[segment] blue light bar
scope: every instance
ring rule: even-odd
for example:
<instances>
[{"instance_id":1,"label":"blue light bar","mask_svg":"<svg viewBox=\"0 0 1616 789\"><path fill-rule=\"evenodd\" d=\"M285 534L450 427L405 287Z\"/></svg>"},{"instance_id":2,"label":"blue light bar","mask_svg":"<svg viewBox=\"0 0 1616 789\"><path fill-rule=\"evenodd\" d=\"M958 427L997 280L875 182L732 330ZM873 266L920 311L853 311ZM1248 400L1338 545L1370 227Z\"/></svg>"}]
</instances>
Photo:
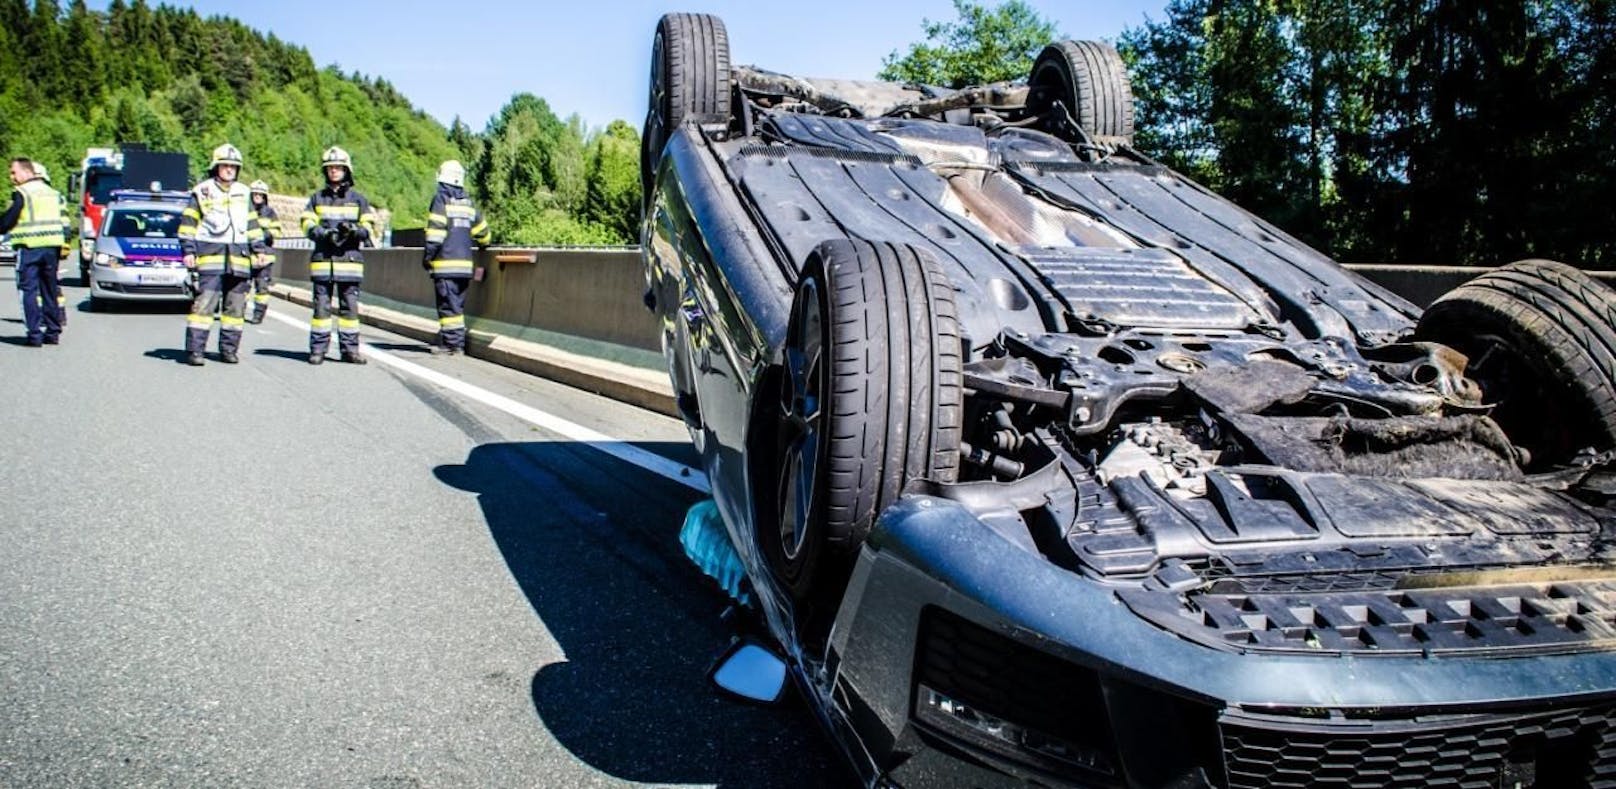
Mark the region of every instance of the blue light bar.
<instances>
[{"instance_id":1,"label":"blue light bar","mask_svg":"<svg viewBox=\"0 0 1616 789\"><path fill-rule=\"evenodd\" d=\"M183 191L166 190L160 191L124 189L118 189L111 192L111 200L125 200L161 202L188 202L190 193Z\"/></svg>"}]
</instances>

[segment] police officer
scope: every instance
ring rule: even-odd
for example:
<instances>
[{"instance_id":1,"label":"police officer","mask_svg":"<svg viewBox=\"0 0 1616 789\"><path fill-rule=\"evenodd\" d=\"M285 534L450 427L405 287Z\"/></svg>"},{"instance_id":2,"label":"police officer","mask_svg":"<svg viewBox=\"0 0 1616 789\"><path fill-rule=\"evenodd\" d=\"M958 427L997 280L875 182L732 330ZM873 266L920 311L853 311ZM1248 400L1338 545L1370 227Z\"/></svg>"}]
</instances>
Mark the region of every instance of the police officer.
<instances>
[{"instance_id":1,"label":"police officer","mask_svg":"<svg viewBox=\"0 0 1616 789\"><path fill-rule=\"evenodd\" d=\"M269 252L261 265L255 265L252 271L253 294L252 299L252 311L246 322L259 325L264 320L269 304L275 241L282 233L277 213L268 203L269 187L263 180L255 180L250 187L252 206L264 235L264 243Z\"/></svg>"},{"instance_id":2,"label":"police officer","mask_svg":"<svg viewBox=\"0 0 1616 789\"><path fill-rule=\"evenodd\" d=\"M65 242L62 199L38 174L35 163L27 158L17 158L10 161L10 177L16 187L9 205L0 218L0 233L10 233L12 245L17 249L16 280L20 292L26 331L25 344L30 347L59 343L62 327L59 284L56 275L60 250Z\"/></svg>"},{"instance_id":3,"label":"police officer","mask_svg":"<svg viewBox=\"0 0 1616 789\"><path fill-rule=\"evenodd\" d=\"M198 291L187 318L186 363L196 367L204 364L203 354L216 312L222 305L218 346L221 361L235 365L244 322L243 315L253 267L267 255L263 233L251 208L249 189L237 179L243 162L240 151L226 142L213 150L208 177L191 189L189 204L182 214L178 233L186 266L197 274Z\"/></svg>"},{"instance_id":4,"label":"police officer","mask_svg":"<svg viewBox=\"0 0 1616 789\"><path fill-rule=\"evenodd\" d=\"M339 303L337 326L342 361L355 364L367 363L360 352L358 303L364 263L360 249L375 233L375 214L368 200L355 189L350 155L341 148L334 146L324 152L321 165L326 181L325 187L313 194L300 218L301 229L315 244L308 269L313 291L313 316L311 323L309 364L318 365L324 361L331 334L331 299L334 290Z\"/></svg>"},{"instance_id":5,"label":"police officer","mask_svg":"<svg viewBox=\"0 0 1616 789\"><path fill-rule=\"evenodd\" d=\"M438 189L430 205L423 265L433 277L440 331L431 353L455 355L462 353L465 346L464 298L473 274L472 246L485 247L490 239L489 229L480 212L467 196L464 187L465 170L459 161L451 160L442 163L437 175Z\"/></svg>"},{"instance_id":6,"label":"police officer","mask_svg":"<svg viewBox=\"0 0 1616 789\"><path fill-rule=\"evenodd\" d=\"M73 232L66 198L59 193L64 241L59 253L58 262L65 261L70 255L72 250L71 237ZM60 288L59 269L53 268L47 272L56 282L57 301L59 322L64 329L68 322L68 315L66 307L66 295ZM44 183L53 187L51 178L44 163L35 161L34 166L35 173Z\"/></svg>"}]
</instances>

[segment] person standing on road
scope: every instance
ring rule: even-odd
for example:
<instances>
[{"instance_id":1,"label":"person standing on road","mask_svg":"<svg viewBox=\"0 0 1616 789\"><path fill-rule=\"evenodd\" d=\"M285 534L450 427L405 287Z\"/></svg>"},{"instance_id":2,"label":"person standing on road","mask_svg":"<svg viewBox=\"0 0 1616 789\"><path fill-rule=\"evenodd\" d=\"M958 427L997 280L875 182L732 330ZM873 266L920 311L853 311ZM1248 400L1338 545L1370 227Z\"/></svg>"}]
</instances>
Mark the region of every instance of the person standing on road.
<instances>
[{"instance_id":1,"label":"person standing on road","mask_svg":"<svg viewBox=\"0 0 1616 789\"><path fill-rule=\"evenodd\" d=\"M30 347L59 343L62 326L60 290L56 274L59 261L59 251L65 242L62 199L39 175L34 162L26 158L15 158L10 161L10 176L15 188L9 205L0 217L0 233L10 233L12 246L17 250L16 283L20 291L26 332L25 344Z\"/></svg>"},{"instance_id":2,"label":"person standing on road","mask_svg":"<svg viewBox=\"0 0 1616 789\"><path fill-rule=\"evenodd\" d=\"M354 188L351 158L343 148L333 146L324 153L321 164L327 185L312 196L300 218L301 229L315 244L308 269L313 291L313 316L310 323L310 364L319 365L324 361L331 334L331 301L334 290L339 303L337 326L342 361L354 364L366 364L359 347L359 317L358 304L364 264L361 246L372 239L375 229L375 214L368 200Z\"/></svg>"},{"instance_id":3,"label":"person standing on road","mask_svg":"<svg viewBox=\"0 0 1616 789\"><path fill-rule=\"evenodd\" d=\"M490 239L489 229L481 213L467 196L464 186L465 170L459 161L451 160L442 163L437 175L438 188L429 209L423 265L434 280L439 326L437 342L431 349L433 354L457 355L463 352L466 340L464 309L465 294L473 275L473 243L479 248L485 247Z\"/></svg>"},{"instance_id":4,"label":"person standing on road","mask_svg":"<svg viewBox=\"0 0 1616 789\"><path fill-rule=\"evenodd\" d=\"M277 213L268 203L269 189L267 183L257 179L250 186L251 203L259 225L263 231L265 247L268 251L261 265L255 264L252 273L253 292L252 297L252 311L246 322L253 324L261 324L267 312L269 304L275 241L282 233Z\"/></svg>"},{"instance_id":5,"label":"person standing on road","mask_svg":"<svg viewBox=\"0 0 1616 789\"><path fill-rule=\"evenodd\" d=\"M188 207L182 212L178 234L187 268L196 273L198 290L187 319L186 363L195 367L204 365L204 353L216 310L220 312L219 354L222 362L235 365L244 323L243 314L253 266L267 256L262 231L251 208L249 189L237 179L242 166L242 154L227 142L214 149L207 177L191 189Z\"/></svg>"},{"instance_id":6,"label":"person standing on road","mask_svg":"<svg viewBox=\"0 0 1616 789\"><path fill-rule=\"evenodd\" d=\"M71 239L73 232L66 197L58 193L63 230L64 241L58 256L58 267L48 269L47 274L54 279L57 296L58 314L60 324L64 329L68 322L65 293L60 289L59 264L70 256L72 248ZM34 161L35 174L46 184L54 188L48 171L43 162Z\"/></svg>"}]
</instances>

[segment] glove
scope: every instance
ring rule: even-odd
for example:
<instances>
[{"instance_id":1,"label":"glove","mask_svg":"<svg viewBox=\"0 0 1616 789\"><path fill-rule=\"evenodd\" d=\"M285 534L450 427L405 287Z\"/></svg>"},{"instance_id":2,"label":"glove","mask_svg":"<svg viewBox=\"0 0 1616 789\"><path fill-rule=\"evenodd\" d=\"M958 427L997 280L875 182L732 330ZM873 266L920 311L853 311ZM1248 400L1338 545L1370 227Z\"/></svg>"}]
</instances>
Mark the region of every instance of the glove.
<instances>
[{"instance_id":1,"label":"glove","mask_svg":"<svg viewBox=\"0 0 1616 789\"><path fill-rule=\"evenodd\" d=\"M357 237L361 241L369 241L371 237L371 233L369 228L363 225L351 226L351 233Z\"/></svg>"},{"instance_id":2,"label":"glove","mask_svg":"<svg viewBox=\"0 0 1616 789\"><path fill-rule=\"evenodd\" d=\"M321 225L316 225L310 229L309 237L316 242L322 242L326 241L330 233L329 229Z\"/></svg>"},{"instance_id":3,"label":"glove","mask_svg":"<svg viewBox=\"0 0 1616 789\"><path fill-rule=\"evenodd\" d=\"M432 257L430 253L423 255L422 262L422 268L426 271L430 272L432 269Z\"/></svg>"}]
</instances>

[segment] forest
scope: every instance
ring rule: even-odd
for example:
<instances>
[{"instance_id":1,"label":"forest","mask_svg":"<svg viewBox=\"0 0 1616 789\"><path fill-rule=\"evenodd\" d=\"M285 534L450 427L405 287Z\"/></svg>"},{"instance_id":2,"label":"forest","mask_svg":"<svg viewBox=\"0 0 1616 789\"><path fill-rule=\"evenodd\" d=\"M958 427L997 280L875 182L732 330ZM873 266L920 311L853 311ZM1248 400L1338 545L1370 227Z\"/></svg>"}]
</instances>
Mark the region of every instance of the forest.
<instances>
[{"instance_id":1,"label":"forest","mask_svg":"<svg viewBox=\"0 0 1616 789\"><path fill-rule=\"evenodd\" d=\"M1616 268L1616 235L1610 232L1611 195L1616 194L1616 0L1169 0L1163 13L1121 33L1115 42L1130 66L1138 109L1136 146L1344 262L1492 265L1527 257L1550 257L1588 268ZM89 11L82 0L0 0L0 150L38 158L60 173L70 172L88 146L127 141L189 152L198 175L213 144L229 139L247 154L246 178L264 178L278 193L301 194L317 186L319 152L338 143L352 152L361 189L395 214L395 227L420 227L438 161L460 157L500 244L633 244L639 216L638 131L621 119L595 130L531 94L516 94L480 131L456 117L447 128L416 108L386 80L315 65L307 50L224 17L203 18L193 11L114 0L105 12ZM1022 77L1043 44L1062 34L1021 0L991 5L955 0L956 20L921 22L925 40L887 58L882 78L945 85Z\"/></svg>"},{"instance_id":2,"label":"forest","mask_svg":"<svg viewBox=\"0 0 1616 789\"><path fill-rule=\"evenodd\" d=\"M77 0L64 9L53 0L0 0L0 151L44 161L62 189L88 147L130 142L189 153L194 177L200 177L212 147L228 140L246 156L244 180L264 179L277 194L306 194L318 187L320 154L330 145L341 145L353 155L357 185L378 205L392 211L394 228L423 227L438 164L449 157L465 161L499 243L630 243L635 236L639 198L637 132L620 120L599 131L588 130L576 116L562 120L541 99L519 94L479 133L457 119L448 128L417 109L385 80L316 65L307 50L224 17L203 18L192 10L115 0L102 13Z\"/></svg>"},{"instance_id":3,"label":"forest","mask_svg":"<svg viewBox=\"0 0 1616 789\"><path fill-rule=\"evenodd\" d=\"M1142 149L1345 262L1496 265L1527 257L1548 257L1588 268L1616 268L1616 234L1610 231L1616 181L1616 2L1595 0L1171 0L1162 19L1123 33L1118 46L1131 63Z\"/></svg>"}]
</instances>

